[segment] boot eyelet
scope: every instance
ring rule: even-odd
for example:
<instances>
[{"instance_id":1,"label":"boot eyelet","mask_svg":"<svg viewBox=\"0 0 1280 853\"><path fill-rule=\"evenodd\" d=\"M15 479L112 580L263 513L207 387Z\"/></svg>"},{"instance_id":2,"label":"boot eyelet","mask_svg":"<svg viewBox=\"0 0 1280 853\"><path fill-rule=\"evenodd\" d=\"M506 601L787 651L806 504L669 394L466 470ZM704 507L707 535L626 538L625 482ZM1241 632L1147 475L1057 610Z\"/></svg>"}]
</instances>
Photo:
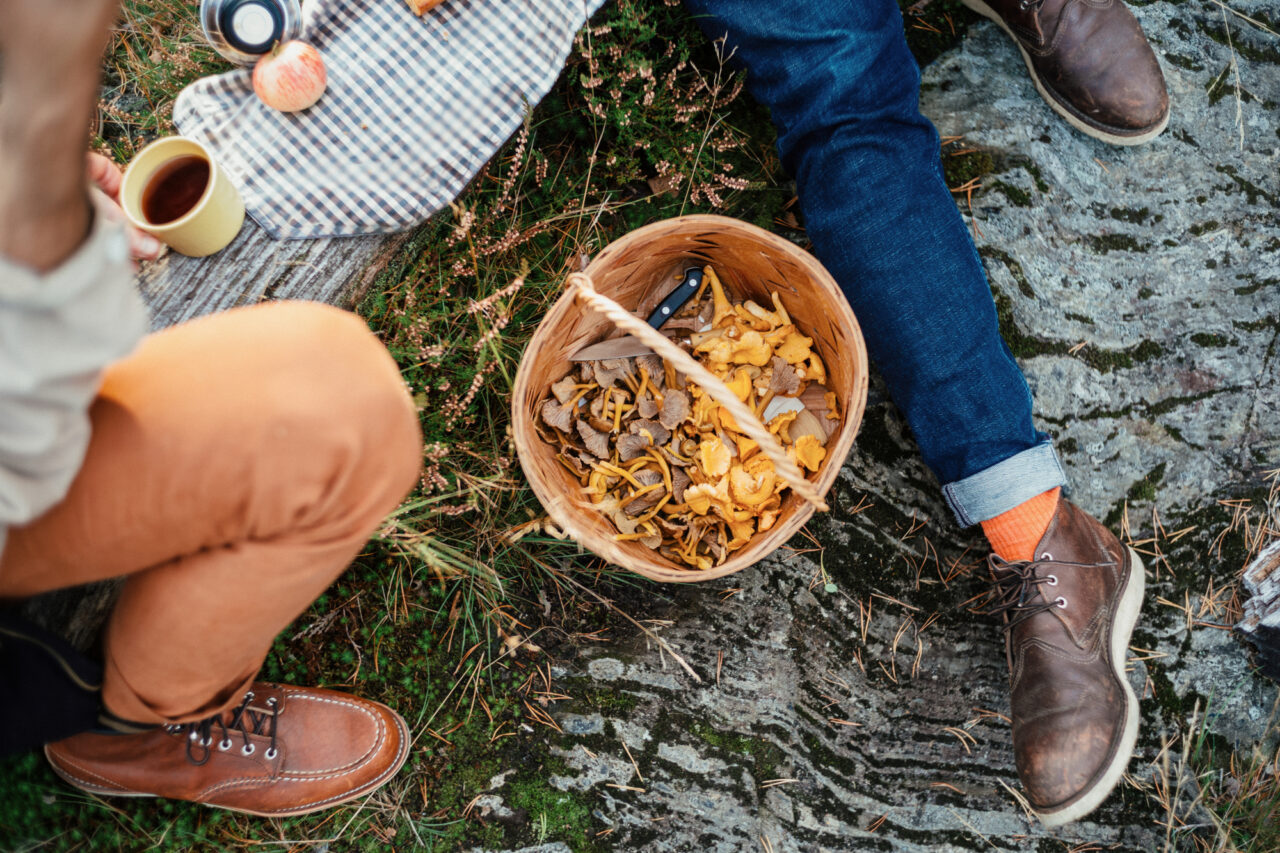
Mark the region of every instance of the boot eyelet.
<instances>
[{"instance_id":1,"label":"boot eyelet","mask_svg":"<svg viewBox=\"0 0 1280 853\"><path fill-rule=\"evenodd\" d=\"M264 756L269 760L276 758L278 754L278 750L274 748L269 748L264 752Z\"/></svg>"},{"instance_id":2,"label":"boot eyelet","mask_svg":"<svg viewBox=\"0 0 1280 853\"><path fill-rule=\"evenodd\" d=\"M188 736L190 741L199 741L199 733L195 730L191 730Z\"/></svg>"},{"instance_id":3,"label":"boot eyelet","mask_svg":"<svg viewBox=\"0 0 1280 853\"><path fill-rule=\"evenodd\" d=\"M1059 596L1054 602L1057 607L1061 609L1065 609L1068 605L1068 601L1065 597Z\"/></svg>"},{"instance_id":4,"label":"boot eyelet","mask_svg":"<svg viewBox=\"0 0 1280 853\"><path fill-rule=\"evenodd\" d=\"M226 739L219 742L218 747L219 750L224 752L229 750L233 745L231 739Z\"/></svg>"},{"instance_id":5,"label":"boot eyelet","mask_svg":"<svg viewBox=\"0 0 1280 853\"><path fill-rule=\"evenodd\" d=\"M1047 576L1045 583L1049 586L1058 586L1058 579L1055 575L1051 574Z\"/></svg>"},{"instance_id":6,"label":"boot eyelet","mask_svg":"<svg viewBox=\"0 0 1280 853\"><path fill-rule=\"evenodd\" d=\"M202 738L199 742L199 746L207 749L212 743L212 737Z\"/></svg>"},{"instance_id":7,"label":"boot eyelet","mask_svg":"<svg viewBox=\"0 0 1280 853\"><path fill-rule=\"evenodd\" d=\"M241 749L241 754L245 756L249 756L253 755L256 750L256 746L253 744L248 744Z\"/></svg>"},{"instance_id":8,"label":"boot eyelet","mask_svg":"<svg viewBox=\"0 0 1280 853\"><path fill-rule=\"evenodd\" d=\"M274 708L278 703L277 697L272 697L267 700L267 706Z\"/></svg>"},{"instance_id":9,"label":"boot eyelet","mask_svg":"<svg viewBox=\"0 0 1280 853\"><path fill-rule=\"evenodd\" d=\"M1040 561L1052 561L1053 559L1052 554L1046 551L1042 553L1039 557Z\"/></svg>"},{"instance_id":10,"label":"boot eyelet","mask_svg":"<svg viewBox=\"0 0 1280 853\"><path fill-rule=\"evenodd\" d=\"M246 692L245 700L246 702L250 701L254 699L255 695L253 691Z\"/></svg>"}]
</instances>

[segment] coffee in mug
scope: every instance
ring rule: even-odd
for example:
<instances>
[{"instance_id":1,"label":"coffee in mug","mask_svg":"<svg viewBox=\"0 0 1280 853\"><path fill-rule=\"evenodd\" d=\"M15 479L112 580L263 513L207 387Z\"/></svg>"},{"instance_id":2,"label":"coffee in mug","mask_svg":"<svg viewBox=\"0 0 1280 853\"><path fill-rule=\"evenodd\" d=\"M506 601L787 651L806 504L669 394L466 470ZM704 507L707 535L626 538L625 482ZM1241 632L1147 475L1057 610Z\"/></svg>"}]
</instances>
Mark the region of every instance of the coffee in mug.
<instances>
[{"instance_id":1,"label":"coffee in mug","mask_svg":"<svg viewBox=\"0 0 1280 853\"><path fill-rule=\"evenodd\" d=\"M208 186L210 174L209 163L201 157L190 155L176 158L160 167L152 176L142 191L142 210L144 218L152 225L164 225L180 218L196 206Z\"/></svg>"},{"instance_id":2,"label":"coffee in mug","mask_svg":"<svg viewBox=\"0 0 1280 853\"><path fill-rule=\"evenodd\" d=\"M162 241L181 254L197 257L209 255L227 246L237 235L244 221L245 211L239 192L225 171L201 143L182 137L167 137L154 142L139 153L124 174L120 192L121 207L132 225Z\"/></svg>"}]
</instances>

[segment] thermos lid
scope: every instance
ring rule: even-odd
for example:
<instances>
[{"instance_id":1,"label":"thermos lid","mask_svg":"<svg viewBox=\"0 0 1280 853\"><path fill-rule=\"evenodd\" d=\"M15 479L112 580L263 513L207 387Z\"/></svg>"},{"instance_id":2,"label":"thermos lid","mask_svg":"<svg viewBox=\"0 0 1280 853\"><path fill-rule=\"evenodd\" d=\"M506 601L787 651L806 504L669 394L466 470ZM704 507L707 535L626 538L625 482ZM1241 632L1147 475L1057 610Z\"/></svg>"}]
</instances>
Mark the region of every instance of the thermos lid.
<instances>
[{"instance_id":1,"label":"thermos lid","mask_svg":"<svg viewBox=\"0 0 1280 853\"><path fill-rule=\"evenodd\" d=\"M267 0L232 0L224 5L219 16L221 29L228 43L238 50L248 53L264 53L271 49L272 45L281 40L284 26L283 15L277 5Z\"/></svg>"},{"instance_id":2,"label":"thermos lid","mask_svg":"<svg viewBox=\"0 0 1280 853\"><path fill-rule=\"evenodd\" d=\"M233 62L249 66L260 56L270 51L274 44L296 38L301 30L301 13L299 0L201 0L200 18L206 37L219 54Z\"/></svg>"}]
</instances>

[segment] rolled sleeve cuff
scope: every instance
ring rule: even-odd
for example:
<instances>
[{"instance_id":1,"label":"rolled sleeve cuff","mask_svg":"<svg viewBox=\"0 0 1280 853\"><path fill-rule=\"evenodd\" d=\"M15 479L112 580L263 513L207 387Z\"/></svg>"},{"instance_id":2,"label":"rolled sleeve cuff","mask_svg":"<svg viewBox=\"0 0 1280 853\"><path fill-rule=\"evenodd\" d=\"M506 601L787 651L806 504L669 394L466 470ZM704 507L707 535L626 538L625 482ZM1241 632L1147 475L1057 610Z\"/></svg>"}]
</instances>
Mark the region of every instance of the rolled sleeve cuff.
<instances>
[{"instance_id":1,"label":"rolled sleeve cuff","mask_svg":"<svg viewBox=\"0 0 1280 853\"><path fill-rule=\"evenodd\" d=\"M961 527L969 527L999 515L1044 492L1066 484L1066 478L1055 450L1050 442L1045 441L961 480L946 484L942 489L947 503Z\"/></svg>"},{"instance_id":2,"label":"rolled sleeve cuff","mask_svg":"<svg viewBox=\"0 0 1280 853\"><path fill-rule=\"evenodd\" d=\"M96 214L89 235L68 259L51 271L41 274L0 255L0 304L27 309L52 309L76 300L85 290L101 286L104 275L115 275L131 281L133 268L130 261L127 239L122 225Z\"/></svg>"}]
</instances>

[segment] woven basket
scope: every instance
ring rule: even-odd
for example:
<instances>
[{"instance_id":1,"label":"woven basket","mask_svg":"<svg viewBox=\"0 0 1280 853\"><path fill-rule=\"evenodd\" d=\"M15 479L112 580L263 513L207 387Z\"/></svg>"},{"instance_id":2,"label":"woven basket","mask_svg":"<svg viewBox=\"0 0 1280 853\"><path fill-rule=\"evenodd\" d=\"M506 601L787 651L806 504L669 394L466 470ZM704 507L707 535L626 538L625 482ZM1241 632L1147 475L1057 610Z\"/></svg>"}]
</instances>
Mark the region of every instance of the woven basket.
<instances>
[{"instance_id":1,"label":"woven basket","mask_svg":"<svg viewBox=\"0 0 1280 853\"><path fill-rule=\"evenodd\" d=\"M576 541L608 561L655 580L667 582L704 581L728 575L750 566L789 540L820 507L852 445L864 411L868 379L867 354L856 318L829 273L810 255L784 239L749 224L726 217L699 215L665 220L631 232L602 250L581 274L571 275L567 290L546 314L525 353L517 374L512 403L513 436L521 465L534 491L553 521ZM534 427L550 386L571 370L568 357L582 347L625 332L639 336L729 410L739 424L774 461L778 474L793 485L771 530L758 534L721 564L703 572L683 568L636 541L616 541L612 522L596 511L581 486L556 459L557 450L542 439ZM767 307L775 290L800 331L811 339L827 370L827 388L835 392L841 419L838 430L827 439L827 454L815 480L794 479L799 473L774 440L722 382L695 372L700 366L630 313L648 316L669 289L655 284L674 282L687 266L712 265L735 300L752 299Z\"/></svg>"}]
</instances>

